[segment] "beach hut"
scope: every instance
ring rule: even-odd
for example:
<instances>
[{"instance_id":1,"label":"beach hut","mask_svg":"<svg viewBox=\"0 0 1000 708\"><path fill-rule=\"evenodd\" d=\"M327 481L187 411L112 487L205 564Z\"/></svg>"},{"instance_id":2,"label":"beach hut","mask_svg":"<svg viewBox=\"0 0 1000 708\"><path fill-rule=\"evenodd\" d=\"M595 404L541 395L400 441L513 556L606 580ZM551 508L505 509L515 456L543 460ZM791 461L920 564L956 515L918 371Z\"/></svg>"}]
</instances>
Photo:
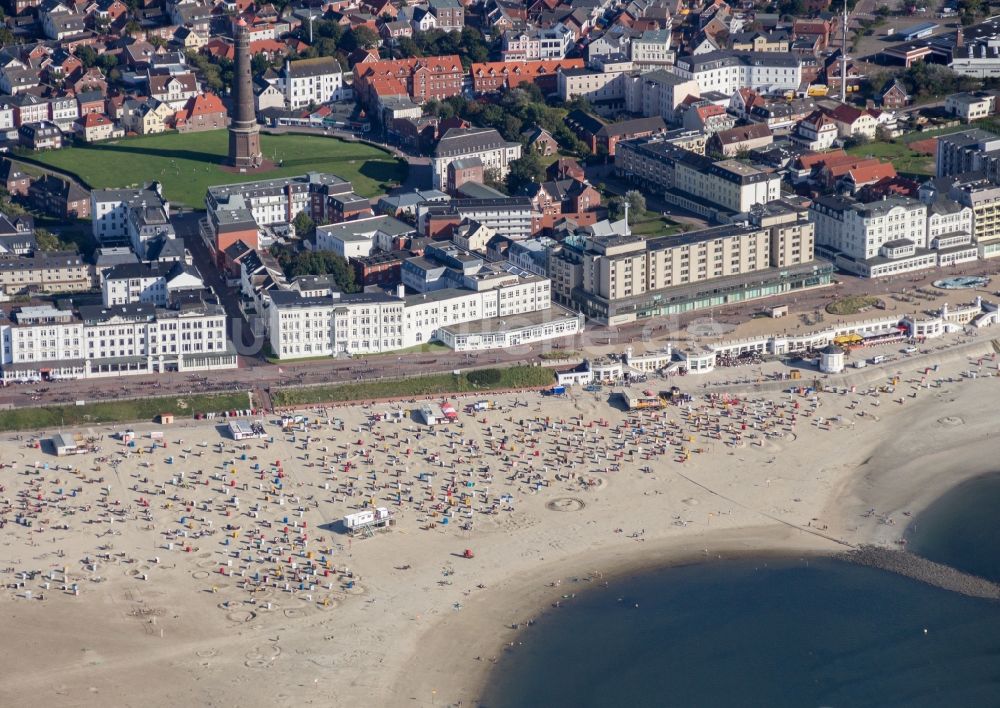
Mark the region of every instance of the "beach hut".
<instances>
[{"instance_id":1,"label":"beach hut","mask_svg":"<svg viewBox=\"0 0 1000 708\"><path fill-rule=\"evenodd\" d=\"M82 435L74 434L57 433L52 437L50 441L56 456L64 456L83 453L87 451Z\"/></svg>"},{"instance_id":2,"label":"beach hut","mask_svg":"<svg viewBox=\"0 0 1000 708\"><path fill-rule=\"evenodd\" d=\"M174 413L161 413L158 417L159 423L164 425L173 424L174 422Z\"/></svg>"},{"instance_id":3,"label":"beach hut","mask_svg":"<svg viewBox=\"0 0 1000 708\"><path fill-rule=\"evenodd\" d=\"M439 414L435 413L433 409L429 406L423 406L419 409L420 415L426 425L433 427L440 422Z\"/></svg>"},{"instance_id":4,"label":"beach hut","mask_svg":"<svg viewBox=\"0 0 1000 708\"><path fill-rule=\"evenodd\" d=\"M452 422L458 419L458 415L457 411L453 405L446 401L440 405L442 414L447 421Z\"/></svg>"}]
</instances>

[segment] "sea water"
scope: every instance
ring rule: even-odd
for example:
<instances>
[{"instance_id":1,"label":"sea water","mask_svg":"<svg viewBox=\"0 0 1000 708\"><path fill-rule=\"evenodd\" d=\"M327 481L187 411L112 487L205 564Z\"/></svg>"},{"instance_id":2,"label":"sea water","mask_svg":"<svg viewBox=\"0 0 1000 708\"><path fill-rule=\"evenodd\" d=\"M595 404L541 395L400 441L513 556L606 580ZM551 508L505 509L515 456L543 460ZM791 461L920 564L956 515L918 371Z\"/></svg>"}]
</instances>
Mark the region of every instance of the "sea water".
<instances>
[{"instance_id":1,"label":"sea water","mask_svg":"<svg viewBox=\"0 0 1000 708\"><path fill-rule=\"evenodd\" d=\"M1000 479L1000 474L992 474L970 480L949 491L915 519L907 529L908 550L935 561L951 565L958 569L1000 583Z\"/></svg>"},{"instance_id":2,"label":"sea water","mask_svg":"<svg viewBox=\"0 0 1000 708\"><path fill-rule=\"evenodd\" d=\"M481 701L487 707L636 706L765 706L769 708L821 706L1000 706L1000 603L963 596L887 572L834 559L788 559L720 561L657 570L610 582L608 587L594 588L592 583L563 584L564 590L577 596L544 613L534 625L517 633L514 649L502 654ZM1000 479L1000 475L964 484L916 519L910 547L935 560L998 580L997 534L1000 529Z\"/></svg>"}]
</instances>

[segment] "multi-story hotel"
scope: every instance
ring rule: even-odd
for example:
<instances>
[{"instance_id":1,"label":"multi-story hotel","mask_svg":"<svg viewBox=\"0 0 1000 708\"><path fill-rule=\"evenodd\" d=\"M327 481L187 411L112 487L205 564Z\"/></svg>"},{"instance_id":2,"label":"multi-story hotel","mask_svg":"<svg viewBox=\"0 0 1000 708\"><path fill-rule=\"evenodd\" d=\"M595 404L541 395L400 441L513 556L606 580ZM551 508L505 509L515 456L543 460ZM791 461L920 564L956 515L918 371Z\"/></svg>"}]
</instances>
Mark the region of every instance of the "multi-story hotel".
<instances>
[{"instance_id":1,"label":"multi-story hotel","mask_svg":"<svg viewBox=\"0 0 1000 708\"><path fill-rule=\"evenodd\" d=\"M167 372L233 368L237 366L236 353L226 338L226 318L221 305L192 300L167 309L144 303L110 307L82 306L75 310L54 308L50 305L14 308L0 328L0 374L5 381L43 378L84 378Z\"/></svg>"},{"instance_id":2,"label":"multi-story hotel","mask_svg":"<svg viewBox=\"0 0 1000 708\"><path fill-rule=\"evenodd\" d=\"M748 212L755 204L765 204L780 198L780 176L735 160L715 161L705 156L680 148L663 138L656 136L618 142L615 158L615 169L617 174L640 185L663 191L666 200L707 216L715 216L717 212Z\"/></svg>"},{"instance_id":3,"label":"multi-story hotel","mask_svg":"<svg viewBox=\"0 0 1000 708\"><path fill-rule=\"evenodd\" d=\"M731 303L829 283L832 266L813 260L813 228L802 209L779 201L751 211L749 223L740 223L669 236L646 238L625 233L606 236L572 236L563 241L562 248L548 259L556 301L579 309L589 317L612 326L639 319Z\"/></svg>"}]
</instances>

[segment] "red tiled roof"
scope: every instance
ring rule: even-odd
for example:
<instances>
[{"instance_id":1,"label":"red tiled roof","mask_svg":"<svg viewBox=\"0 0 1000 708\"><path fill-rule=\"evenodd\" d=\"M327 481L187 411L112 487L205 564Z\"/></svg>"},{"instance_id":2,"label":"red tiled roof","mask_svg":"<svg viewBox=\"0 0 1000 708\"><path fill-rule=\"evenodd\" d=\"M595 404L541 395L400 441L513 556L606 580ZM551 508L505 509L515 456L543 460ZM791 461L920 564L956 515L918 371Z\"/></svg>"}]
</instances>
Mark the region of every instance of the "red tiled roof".
<instances>
[{"instance_id":1,"label":"red tiled roof","mask_svg":"<svg viewBox=\"0 0 1000 708\"><path fill-rule=\"evenodd\" d=\"M862 166L851 170L848 173L855 185L868 184L882 179L895 177L897 173L891 163L879 163L875 164Z\"/></svg>"},{"instance_id":2,"label":"red tiled roof","mask_svg":"<svg viewBox=\"0 0 1000 708\"><path fill-rule=\"evenodd\" d=\"M816 165L823 164L827 164L829 161L848 156L842 149L838 149L827 152L822 152L808 153L801 155L798 159L799 164L805 169L810 169Z\"/></svg>"}]
</instances>

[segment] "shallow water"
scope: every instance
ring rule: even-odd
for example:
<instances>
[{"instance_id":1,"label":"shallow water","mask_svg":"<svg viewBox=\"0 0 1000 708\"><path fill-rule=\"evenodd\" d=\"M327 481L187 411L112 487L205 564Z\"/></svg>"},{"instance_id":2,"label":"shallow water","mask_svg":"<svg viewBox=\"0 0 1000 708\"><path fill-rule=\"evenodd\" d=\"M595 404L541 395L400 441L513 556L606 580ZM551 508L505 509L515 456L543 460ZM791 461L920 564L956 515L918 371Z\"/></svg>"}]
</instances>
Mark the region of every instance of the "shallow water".
<instances>
[{"instance_id":1,"label":"shallow water","mask_svg":"<svg viewBox=\"0 0 1000 708\"><path fill-rule=\"evenodd\" d=\"M796 706L1000 706L1000 604L947 592L900 576L831 559L790 560L732 561L663 569L613 582L607 589L586 584L563 586L578 595L561 608L548 612L517 637L523 643L500 660L482 701L491 708L539 706Z\"/></svg>"},{"instance_id":2,"label":"shallow water","mask_svg":"<svg viewBox=\"0 0 1000 708\"><path fill-rule=\"evenodd\" d=\"M913 521L907 529L908 550L930 559L996 582L1000 582L1000 474L992 474L970 480L958 486L940 498Z\"/></svg>"}]
</instances>

